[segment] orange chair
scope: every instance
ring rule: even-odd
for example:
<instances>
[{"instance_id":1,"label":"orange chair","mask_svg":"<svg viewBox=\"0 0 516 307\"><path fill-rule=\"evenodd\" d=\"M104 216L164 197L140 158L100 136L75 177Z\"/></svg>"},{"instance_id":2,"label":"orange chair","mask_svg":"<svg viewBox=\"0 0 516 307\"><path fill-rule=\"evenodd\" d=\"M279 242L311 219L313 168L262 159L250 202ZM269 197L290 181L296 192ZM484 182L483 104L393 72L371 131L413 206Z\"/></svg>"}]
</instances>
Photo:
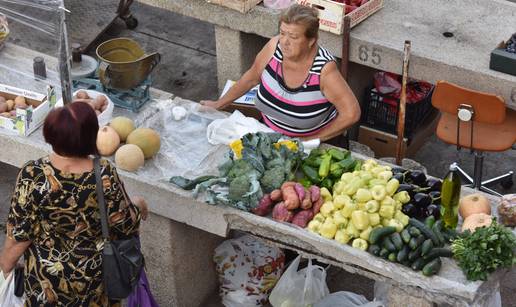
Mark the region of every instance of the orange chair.
<instances>
[{"instance_id":1,"label":"orange chair","mask_svg":"<svg viewBox=\"0 0 516 307\"><path fill-rule=\"evenodd\" d=\"M506 108L504 100L499 96L482 92L470 90L445 81L438 81L432 97L432 103L441 113L436 133L441 140L447 143L456 145L458 151L463 147L471 150L475 154L474 175L470 176L459 167L459 171L469 182L469 186L495 195L502 196L500 194L484 185L500 182L506 189L513 185L512 177L514 172L512 171L492 179L482 181L483 152L500 152L510 149L516 142L516 111Z\"/></svg>"}]
</instances>

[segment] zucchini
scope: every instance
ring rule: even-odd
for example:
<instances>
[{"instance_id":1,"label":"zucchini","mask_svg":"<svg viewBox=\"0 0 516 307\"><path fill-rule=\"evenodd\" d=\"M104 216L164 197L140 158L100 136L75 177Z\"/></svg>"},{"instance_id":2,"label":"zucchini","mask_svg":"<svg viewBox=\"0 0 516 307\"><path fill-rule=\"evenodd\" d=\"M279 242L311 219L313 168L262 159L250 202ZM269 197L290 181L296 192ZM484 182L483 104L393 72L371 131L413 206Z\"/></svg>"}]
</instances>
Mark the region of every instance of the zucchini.
<instances>
[{"instance_id":1,"label":"zucchini","mask_svg":"<svg viewBox=\"0 0 516 307\"><path fill-rule=\"evenodd\" d=\"M386 227L381 227L373 229L370 234L369 239L370 244L375 244L381 241L382 238L391 234L395 232L397 228L390 226L384 226Z\"/></svg>"},{"instance_id":2,"label":"zucchini","mask_svg":"<svg viewBox=\"0 0 516 307\"><path fill-rule=\"evenodd\" d=\"M411 250L415 250L426 240L425 236L421 235L417 237L412 237L409 243L409 248L410 246Z\"/></svg>"},{"instance_id":3,"label":"zucchini","mask_svg":"<svg viewBox=\"0 0 516 307\"><path fill-rule=\"evenodd\" d=\"M427 260L431 260L435 258L442 257L452 257L453 255L452 251L448 248L434 248L423 257Z\"/></svg>"},{"instance_id":4,"label":"zucchini","mask_svg":"<svg viewBox=\"0 0 516 307\"><path fill-rule=\"evenodd\" d=\"M403 247L403 242L401 237L399 233L397 232L396 232L392 234L391 233L390 238L397 250L401 250Z\"/></svg>"},{"instance_id":5,"label":"zucchini","mask_svg":"<svg viewBox=\"0 0 516 307\"><path fill-rule=\"evenodd\" d=\"M432 228L432 227L436 221L435 217L432 215L428 216L425 220L425 224L428 228Z\"/></svg>"},{"instance_id":6,"label":"zucchini","mask_svg":"<svg viewBox=\"0 0 516 307\"><path fill-rule=\"evenodd\" d=\"M394 252L390 253L388 256L388 260L392 262L396 262L397 258L397 254Z\"/></svg>"},{"instance_id":7,"label":"zucchini","mask_svg":"<svg viewBox=\"0 0 516 307\"><path fill-rule=\"evenodd\" d=\"M381 247L377 245L373 244L369 246L368 251L370 253L376 256L379 256L380 250L381 252Z\"/></svg>"},{"instance_id":8,"label":"zucchini","mask_svg":"<svg viewBox=\"0 0 516 307\"><path fill-rule=\"evenodd\" d=\"M439 272L440 269L442 264L440 258L435 258L424 266L422 270L422 273L426 276L431 276Z\"/></svg>"},{"instance_id":9,"label":"zucchini","mask_svg":"<svg viewBox=\"0 0 516 307\"><path fill-rule=\"evenodd\" d=\"M430 238L435 246L438 246L440 242L439 241L439 240L431 229L430 229L424 224L418 220L414 218L410 218L409 221L410 224L418 229L424 235L428 238Z\"/></svg>"},{"instance_id":10,"label":"zucchini","mask_svg":"<svg viewBox=\"0 0 516 307\"><path fill-rule=\"evenodd\" d=\"M386 248L382 248L379 253L379 256L385 259L387 259L387 258L390 253Z\"/></svg>"},{"instance_id":11,"label":"zucchini","mask_svg":"<svg viewBox=\"0 0 516 307\"><path fill-rule=\"evenodd\" d=\"M440 247L444 246L445 242L445 239L443 235L442 234L442 222L443 221L439 220L431 228L433 232L439 241L440 244L439 245Z\"/></svg>"},{"instance_id":12,"label":"zucchini","mask_svg":"<svg viewBox=\"0 0 516 307\"><path fill-rule=\"evenodd\" d=\"M418 258L420 258L421 254L422 247L420 245L417 249L410 251L408 255L408 259L409 261L413 261L417 259Z\"/></svg>"},{"instance_id":13,"label":"zucchini","mask_svg":"<svg viewBox=\"0 0 516 307\"><path fill-rule=\"evenodd\" d=\"M417 236L421 235L421 232L416 227L410 227L409 232L412 237L419 237Z\"/></svg>"},{"instance_id":14,"label":"zucchini","mask_svg":"<svg viewBox=\"0 0 516 307\"><path fill-rule=\"evenodd\" d=\"M419 271L426 265L427 261L425 259L421 258L418 258L412 263L411 268L416 271Z\"/></svg>"},{"instance_id":15,"label":"zucchini","mask_svg":"<svg viewBox=\"0 0 516 307\"><path fill-rule=\"evenodd\" d=\"M421 251L421 255L424 256L428 253L430 252L430 251L433 247L433 243L431 239L428 239L423 242Z\"/></svg>"},{"instance_id":16,"label":"zucchini","mask_svg":"<svg viewBox=\"0 0 516 307\"><path fill-rule=\"evenodd\" d=\"M401 237L404 243L408 244L411 238L411 236L408 229L406 228L404 229L403 229L401 233Z\"/></svg>"},{"instance_id":17,"label":"zucchini","mask_svg":"<svg viewBox=\"0 0 516 307\"><path fill-rule=\"evenodd\" d=\"M382 246L391 252L396 252L397 250L395 246L390 238L391 237L385 237L382 242Z\"/></svg>"},{"instance_id":18,"label":"zucchini","mask_svg":"<svg viewBox=\"0 0 516 307\"><path fill-rule=\"evenodd\" d=\"M401 263L405 262L408 258L408 256L410 249L407 244L398 252L397 257L397 261Z\"/></svg>"}]
</instances>

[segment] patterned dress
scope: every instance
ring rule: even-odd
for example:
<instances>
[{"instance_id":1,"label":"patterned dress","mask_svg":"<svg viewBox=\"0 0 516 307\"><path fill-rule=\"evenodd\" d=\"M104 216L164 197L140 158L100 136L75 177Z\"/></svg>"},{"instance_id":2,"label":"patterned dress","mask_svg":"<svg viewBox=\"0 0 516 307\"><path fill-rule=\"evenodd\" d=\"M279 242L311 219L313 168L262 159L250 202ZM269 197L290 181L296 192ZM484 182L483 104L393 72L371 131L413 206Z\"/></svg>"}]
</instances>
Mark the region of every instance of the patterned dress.
<instances>
[{"instance_id":1,"label":"patterned dress","mask_svg":"<svg viewBox=\"0 0 516 307\"><path fill-rule=\"evenodd\" d=\"M7 235L17 241L33 241L25 253L25 306L119 306L119 302L110 302L104 294L102 282L102 262L101 253L103 246L100 217L96 199L96 184L94 171L77 174L65 173L53 167L47 156L36 161L30 161L22 167L18 177L8 217ZM106 160L100 160L103 187L109 219L110 233L114 238L121 238L137 233L140 220L140 210L131 203L115 168Z\"/></svg>"}]
</instances>

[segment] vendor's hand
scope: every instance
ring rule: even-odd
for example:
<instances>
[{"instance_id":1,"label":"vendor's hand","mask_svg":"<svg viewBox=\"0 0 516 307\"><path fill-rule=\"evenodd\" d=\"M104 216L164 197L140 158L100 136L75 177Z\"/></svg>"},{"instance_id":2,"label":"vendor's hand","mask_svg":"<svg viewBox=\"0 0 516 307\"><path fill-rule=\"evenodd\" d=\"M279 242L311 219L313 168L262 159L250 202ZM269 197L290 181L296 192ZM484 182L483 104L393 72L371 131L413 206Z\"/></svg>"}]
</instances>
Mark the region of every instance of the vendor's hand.
<instances>
[{"instance_id":1,"label":"vendor's hand","mask_svg":"<svg viewBox=\"0 0 516 307\"><path fill-rule=\"evenodd\" d=\"M138 196L132 196L131 199L132 203L136 205L140 210L141 215L143 220L146 220L148 216L148 207L146 202L142 197Z\"/></svg>"},{"instance_id":2,"label":"vendor's hand","mask_svg":"<svg viewBox=\"0 0 516 307\"><path fill-rule=\"evenodd\" d=\"M216 109L217 111L220 107L220 105L219 101L207 100L201 100L200 103L203 107L207 107Z\"/></svg>"}]
</instances>

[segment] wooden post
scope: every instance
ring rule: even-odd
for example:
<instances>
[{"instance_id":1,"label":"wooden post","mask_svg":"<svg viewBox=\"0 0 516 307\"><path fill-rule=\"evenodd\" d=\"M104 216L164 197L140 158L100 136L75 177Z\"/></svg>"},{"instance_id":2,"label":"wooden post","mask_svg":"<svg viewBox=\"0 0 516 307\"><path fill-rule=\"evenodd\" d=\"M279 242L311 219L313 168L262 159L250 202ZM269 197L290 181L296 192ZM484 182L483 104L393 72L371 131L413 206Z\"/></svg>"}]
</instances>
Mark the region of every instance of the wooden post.
<instances>
[{"instance_id":1,"label":"wooden post","mask_svg":"<svg viewBox=\"0 0 516 307\"><path fill-rule=\"evenodd\" d=\"M403 152L404 128L405 122L406 100L406 89L408 76L409 62L411 43L410 41L406 40L404 46L403 64L402 77L402 83L398 115L397 133L396 156L396 164L401 165L404 153Z\"/></svg>"},{"instance_id":2,"label":"wooden post","mask_svg":"<svg viewBox=\"0 0 516 307\"><path fill-rule=\"evenodd\" d=\"M346 81L348 80L349 60L349 54L350 34L351 28L350 23L351 19L347 14L344 18L343 34L342 41L342 47L341 60L340 71L343 77Z\"/></svg>"}]
</instances>

